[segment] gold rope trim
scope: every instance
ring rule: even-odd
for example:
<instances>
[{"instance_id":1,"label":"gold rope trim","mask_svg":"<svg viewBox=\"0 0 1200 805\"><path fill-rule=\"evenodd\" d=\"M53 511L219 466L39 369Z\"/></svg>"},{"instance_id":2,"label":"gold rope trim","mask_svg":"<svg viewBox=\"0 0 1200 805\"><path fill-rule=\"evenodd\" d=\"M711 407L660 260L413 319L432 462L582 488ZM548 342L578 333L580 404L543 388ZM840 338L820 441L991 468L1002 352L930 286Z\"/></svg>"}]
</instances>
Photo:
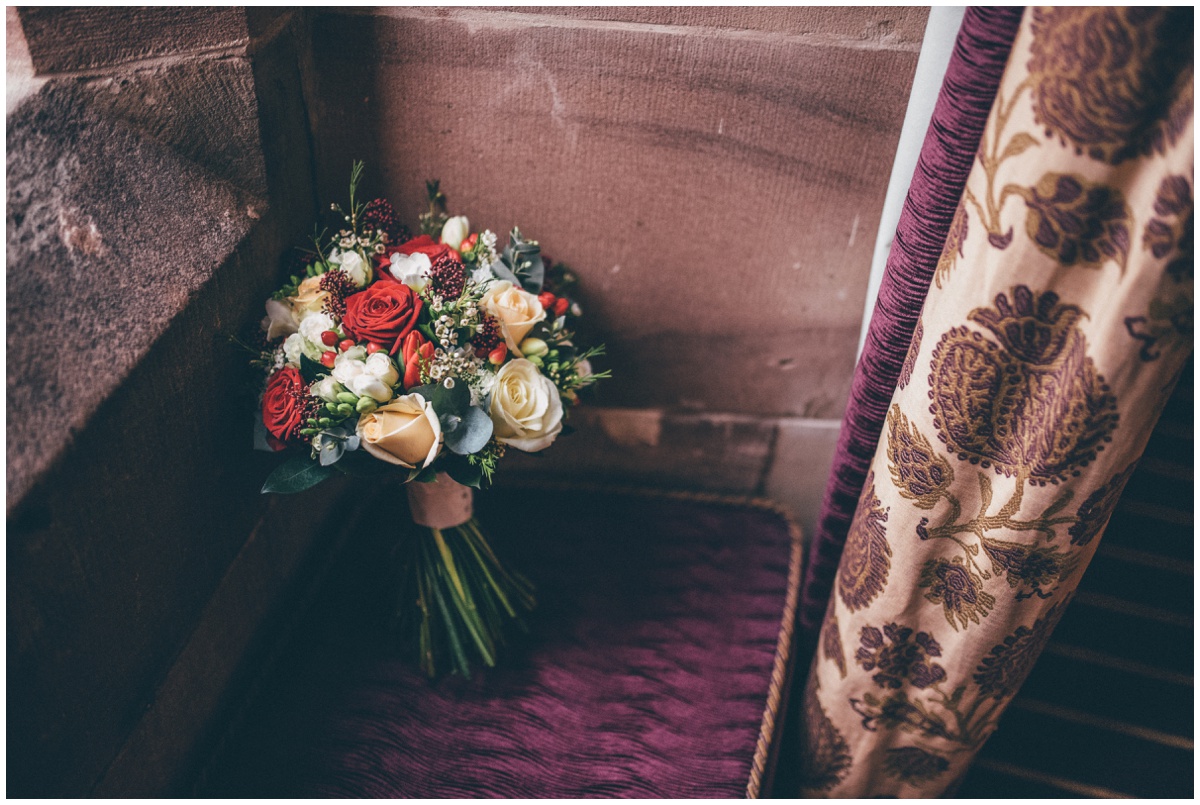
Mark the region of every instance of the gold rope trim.
<instances>
[{"instance_id":1,"label":"gold rope trim","mask_svg":"<svg viewBox=\"0 0 1200 805\"><path fill-rule=\"evenodd\" d=\"M748 800L760 797L774 745L778 726L783 723L779 711L785 697L792 651L795 616L798 604L802 558L802 530L787 510L772 500L757 497L679 490L663 490L593 483L515 479L502 485L523 488L540 488L687 501L755 509L769 512L780 518L787 526L791 545L785 603L777 642L769 688L746 792Z\"/></svg>"}]
</instances>

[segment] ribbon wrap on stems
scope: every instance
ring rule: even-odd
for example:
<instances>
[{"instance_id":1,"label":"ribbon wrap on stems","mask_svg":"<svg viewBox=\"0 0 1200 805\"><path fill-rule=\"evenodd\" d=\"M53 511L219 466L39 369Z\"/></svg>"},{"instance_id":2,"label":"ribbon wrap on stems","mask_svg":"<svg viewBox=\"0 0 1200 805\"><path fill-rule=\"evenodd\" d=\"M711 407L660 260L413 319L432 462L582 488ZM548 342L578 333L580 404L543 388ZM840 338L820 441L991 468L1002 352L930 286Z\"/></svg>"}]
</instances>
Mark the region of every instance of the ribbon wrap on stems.
<instances>
[{"instance_id":1,"label":"ribbon wrap on stems","mask_svg":"<svg viewBox=\"0 0 1200 805\"><path fill-rule=\"evenodd\" d=\"M417 527L412 537L400 543L402 585L396 613L402 634L417 644L421 670L434 679L448 661L454 672L469 678L472 664L479 662L490 668L496 664L509 626L526 629L520 617L536 605L532 585L518 573L509 570L496 555L473 513L473 491L440 472L435 482L407 484L411 514Z\"/></svg>"},{"instance_id":2,"label":"ribbon wrap on stems","mask_svg":"<svg viewBox=\"0 0 1200 805\"><path fill-rule=\"evenodd\" d=\"M471 489L456 482L444 473L438 473L436 483L409 483L407 487L409 503L413 521L418 525L440 530L462 525L473 518L473 495Z\"/></svg>"}]
</instances>

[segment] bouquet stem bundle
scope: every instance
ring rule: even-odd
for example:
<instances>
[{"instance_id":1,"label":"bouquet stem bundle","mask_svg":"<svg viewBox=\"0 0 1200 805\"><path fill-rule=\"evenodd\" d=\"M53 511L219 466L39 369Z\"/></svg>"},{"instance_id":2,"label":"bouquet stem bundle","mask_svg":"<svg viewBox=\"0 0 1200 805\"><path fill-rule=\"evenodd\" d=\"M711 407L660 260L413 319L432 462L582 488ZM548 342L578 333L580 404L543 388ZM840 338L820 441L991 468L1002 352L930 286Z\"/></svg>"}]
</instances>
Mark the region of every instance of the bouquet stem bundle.
<instances>
[{"instance_id":1,"label":"bouquet stem bundle","mask_svg":"<svg viewBox=\"0 0 1200 805\"><path fill-rule=\"evenodd\" d=\"M521 616L535 608L533 585L521 575L507 569L492 548L474 516L454 526L433 527L420 523L412 537L398 544L403 578L396 614L403 636L417 642L421 671L434 679L448 664L453 671L469 678L472 665L495 666L509 626L526 629ZM458 487L452 480L443 477L433 486Z\"/></svg>"}]
</instances>

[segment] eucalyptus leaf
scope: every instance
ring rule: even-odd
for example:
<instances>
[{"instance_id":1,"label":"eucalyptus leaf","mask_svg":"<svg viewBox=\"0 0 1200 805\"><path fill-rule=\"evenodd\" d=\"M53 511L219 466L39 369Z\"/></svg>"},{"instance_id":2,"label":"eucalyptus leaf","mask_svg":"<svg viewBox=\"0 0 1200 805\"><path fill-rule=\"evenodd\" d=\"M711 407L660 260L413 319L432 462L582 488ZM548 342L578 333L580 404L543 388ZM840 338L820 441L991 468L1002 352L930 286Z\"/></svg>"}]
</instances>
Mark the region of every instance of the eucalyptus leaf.
<instances>
[{"instance_id":1,"label":"eucalyptus leaf","mask_svg":"<svg viewBox=\"0 0 1200 805\"><path fill-rule=\"evenodd\" d=\"M342 456L345 451L345 445L344 440L336 438L331 438L324 436L320 439L318 452L319 462L321 466L326 467L336 463Z\"/></svg>"},{"instance_id":2,"label":"eucalyptus leaf","mask_svg":"<svg viewBox=\"0 0 1200 805\"><path fill-rule=\"evenodd\" d=\"M452 387L447 388L447 382L445 381L433 388L432 395L429 399L439 416L447 414L462 416L470 405L470 391L466 383L459 381L453 382Z\"/></svg>"},{"instance_id":3,"label":"eucalyptus leaf","mask_svg":"<svg viewBox=\"0 0 1200 805\"><path fill-rule=\"evenodd\" d=\"M491 418L481 409L468 406L464 415L456 428L451 432L444 432L446 448L452 452L461 455L468 455L482 450L493 434L493 424Z\"/></svg>"},{"instance_id":4,"label":"eucalyptus leaf","mask_svg":"<svg viewBox=\"0 0 1200 805\"><path fill-rule=\"evenodd\" d=\"M267 479L261 491L265 493L291 494L303 491L314 486L329 477L335 471L330 467L321 465L304 456L296 456L276 468Z\"/></svg>"}]
</instances>

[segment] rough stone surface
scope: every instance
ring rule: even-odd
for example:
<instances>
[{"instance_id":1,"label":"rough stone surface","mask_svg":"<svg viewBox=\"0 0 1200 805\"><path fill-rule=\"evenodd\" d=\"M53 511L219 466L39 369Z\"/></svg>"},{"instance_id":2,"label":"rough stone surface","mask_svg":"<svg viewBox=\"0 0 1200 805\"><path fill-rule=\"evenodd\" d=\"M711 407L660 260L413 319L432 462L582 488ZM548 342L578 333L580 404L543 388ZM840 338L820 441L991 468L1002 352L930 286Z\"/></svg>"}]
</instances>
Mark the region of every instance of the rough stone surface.
<instances>
[{"instance_id":1,"label":"rough stone surface","mask_svg":"<svg viewBox=\"0 0 1200 805\"><path fill-rule=\"evenodd\" d=\"M126 70L77 82L79 93L88 95L88 104L107 119L124 121L225 180L251 193L262 195L267 193L252 69L249 61L241 56L216 59L194 59L137 70Z\"/></svg>"},{"instance_id":2,"label":"rough stone surface","mask_svg":"<svg viewBox=\"0 0 1200 805\"><path fill-rule=\"evenodd\" d=\"M261 121L269 203L244 193L120 120L75 81L54 81L9 117L8 292L8 574L9 794L24 796L173 793L211 729L247 650L282 600L340 490L335 485L269 512L258 488L277 460L249 451L255 372L229 340L262 317L262 301L280 279L280 257L310 229L316 206L297 43L308 39L303 31L289 30L262 45L254 61L251 125Z\"/></svg>"},{"instance_id":3,"label":"rough stone surface","mask_svg":"<svg viewBox=\"0 0 1200 805\"><path fill-rule=\"evenodd\" d=\"M245 46L249 39L245 10L238 7L103 7L21 7L20 14L36 70L39 74L69 72L93 69L170 54L192 53Z\"/></svg>"},{"instance_id":4,"label":"rough stone surface","mask_svg":"<svg viewBox=\"0 0 1200 805\"><path fill-rule=\"evenodd\" d=\"M504 235L514 222L580 273L591 327L606 337L617 376L604 390L603 404L787 416L838 417L848 389L875 231L917 55L910 47L841 47L803 37L620 24L468 9L442 11L391 9L384 15L321 13L315 21L314 51L319 78L312 104L324 196L342 198L351 159L367 158L372 190L386 192L402 214L413 220L422 207L425 178L440 178L454 210ZM870 12L894 20L891 9Z\"/></svg>"},{"instance_id":5,"label":"rough stone surface","mask_svg":"<svg viewBox=\"0 0 1200 805\"><path fill-rule=\"evenodd\" d=\"M266 209L264 202L220 181L166 147L88 109L70 85L53 82L23 104L8 120L7 295L8 511L71 440L103 400L108 397ZM211 328L194 334L197 339L212 338Z\"/></svg>"}]
</instances>

